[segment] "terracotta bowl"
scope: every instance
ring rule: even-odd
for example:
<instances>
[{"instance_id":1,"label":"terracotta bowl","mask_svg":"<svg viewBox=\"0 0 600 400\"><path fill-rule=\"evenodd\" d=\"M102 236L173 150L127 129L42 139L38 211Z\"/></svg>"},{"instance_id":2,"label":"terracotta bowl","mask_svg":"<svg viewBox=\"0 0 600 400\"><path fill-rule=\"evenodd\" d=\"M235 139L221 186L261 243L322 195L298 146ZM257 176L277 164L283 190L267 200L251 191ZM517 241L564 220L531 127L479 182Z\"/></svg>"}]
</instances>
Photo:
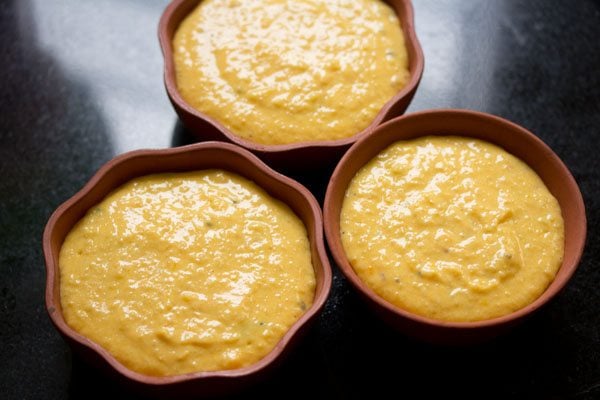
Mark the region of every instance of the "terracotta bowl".
<instances>
[{"instance_id":1,"label":"terracotta bowl","mask_svg":"<svg viewBox=\"0 0 600 400\"><path fill-rule=\"evenodd\" d=\"M202 0L174 0L164 10L159 25L159 39L164 58L164 80L168 95L178 115L186 127L201 140L219 140L237 144L251 151L271 165L294 168L298 160L309 158L311 163L303 163L303 168L317 168L333 158L337 159L357 140L365 136L381 123L402 114L408 106L414 95L421 78L424 66L424 59L422 50L416 36L414 25L413 8L410 0L389 0L385 1L397 12L404 33L409 59L410 81L393 98L384 105L374 120L367 128L353 136L345 139L325 141L304 142L282 145L264 145L249 141L236 135L216 120L191 107L182 97L177 89L172 44L173 37L180 23L197 5Z\"/></svg>"},{"instance_id":2,"label":"terracotta bowl","mask_svg":"<svg viewBox=\"0 0 600 400\"><path fill-rule=\"evenodd\" d=\"M235 390L265 375L314 320L327 298L331 284L331 272L324 244L321 213L318 203L309 191L298 183L272 170L250 153L233 145L219 142L207 142L171 149L134 151L120 156L106 163L79 192L60 206L51 216L46 226L43 237L43 248L47 271L46 294L46 307L53 323L69 344L87 359L136 389L157 396L181 394L207 395ZM316 289L314 303L290 329L276 346L265 358L250 366L240 369L209 372L201 372L169 377L156 377L143 375L125 367L103 348L70 328L63 318L60 299L60 275L58 261L59 253L65 237L75 224L85 215L86 211L98 203L109 193L124 183L136 177L156 173L189 171L209 168L218 168L234 172L251 180L263 188L271 195L287 204L301 219L307 228L316 278Z\"/></svg>"},{"instance_id":3,"label":"terracotta bowl","mask_svg":"<svg viewBox=\"0 0 600 400\"><path fill-rule=\"evenodd\" d=\"M526 317L546 303L562 289L575 271L583 251L586 235L586 217L582 196L574 179L567 168L553 151L537 137L525 129L504 119L488 114L463 110L435 110L411 114L394 119L380 126L370 135L362 138L344 155L333 174L327 190L324 208L324 219L327 241L336 262L350 282L382 318L394 327L411 336L431 342L450 344L466 343L491 338ZM426 318L404 310L384 300L360 280L348 261L342 245L340 231L340 212L347 186L360 168L389 145L399 140L406 140L428 135L452 135L476 138L496 144L528 164L541 178L560 204L565 225L565 249L564 260L554 280L539 298L527 306L510 314L493 319L474 322L447 322Z\"/></svg>"}]
</instances>

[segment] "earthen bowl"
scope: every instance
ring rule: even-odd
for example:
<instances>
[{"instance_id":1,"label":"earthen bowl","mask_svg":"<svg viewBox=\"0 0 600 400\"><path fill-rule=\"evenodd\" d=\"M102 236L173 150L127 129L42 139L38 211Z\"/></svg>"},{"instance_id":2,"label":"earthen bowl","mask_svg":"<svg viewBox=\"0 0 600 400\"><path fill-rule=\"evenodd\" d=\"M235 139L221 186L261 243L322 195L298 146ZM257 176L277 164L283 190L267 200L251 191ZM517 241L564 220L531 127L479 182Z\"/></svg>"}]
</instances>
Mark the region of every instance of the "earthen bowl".
<instances>
[{"instance_id":1,"label":"earthen bowl","mask_svg":"<svg viewBox=\"0 0 600 400\"><path fill-rule=\"evenodd\" d=\"M561 290L574 273L583 251L586 235L586 218L583 200L577 184L568 169L554 152L535 135L523 128L502 118L487 114L464 110L433 110L406 115L392 120L380 126L370 135L361 138L342 158L332 176L327 190L324 207L324 226L329 247L337 264L349 281L375 311L392 326L409 335L426 341L444 344L458 344L484 340L493 337L522 320L545 304ZM474 322L446 322L419 316L393 305L380 297L364 283L359 278L348 261L342 245L340 231L340 212L346 189L357 171L376 155L397 140L406 140L429 135L451 135L477 138L497 145L527 163L542 179L550 191L559 202L565 224L565 249L564 260L554 280L539 298L527 306L510 314L492 319Z\"/></svg>"},{"instance_id":2,"label":"earthen bowl","mask_svg":"<svg viewBox=\"0 0 600 400\"><path fill-rule=\"evenodd\" d=\"M351 137L339 140L304 142L281 145L264 145L249 141L236 135L216 120L193 108L182 97L177 87L172 42L175 32L184 18L198 5L201 0L173 0L165 9L160 20L158 35L164 59L164 81L168 95L176 111L186 128L201 140L218 140L237 144L249 150L271 165L294 169L300 165L304 169L315 169L333 159L337 160L353 143L366 135L383 122L402 114L408 106L414 95L421 78L424 66L423 53L415 32L413 7L410 0L385 0L395 11L399 18L405 38L405 43L409 58L410 81L397 94L384 105L373 121L367 128ZM310 159L309 163L301 162Z\"/></svg>"},{"instance_id":3,"label":"earthen bowl","mask_svg":"<svg viewBox=\"0 0 600 400\"><path fill-rule=\"evenodd\" d=\"M47 271L46 294L46 307L53 323L72 348L88 360L135 389L156 396L171 396L183 394L200 395L209 395L233 391L265 375L281 358L314 320L327 298L331 284L331 271L324 245L321 210L316 200L308 190L298 183L272 170L251 153L234 145L218 142L207 142L171 149L134 151L120 156L106 163L79 192L56 209L48 221L43 236L43 248ZM290 329L276 346L265 358L248 367L232 370L193 373L179 376L161 377L146 376L126 368L102 347L76 332L67 325L62 314L60 295L60 276L58 260L60 249L67 234L89 209L122 184L136 177L155 173L187 171L216 168L233 172L253 181L274 197L284 202L301 218L307 228L316 280L315 302Z\"/></svg>"}]
</instances>

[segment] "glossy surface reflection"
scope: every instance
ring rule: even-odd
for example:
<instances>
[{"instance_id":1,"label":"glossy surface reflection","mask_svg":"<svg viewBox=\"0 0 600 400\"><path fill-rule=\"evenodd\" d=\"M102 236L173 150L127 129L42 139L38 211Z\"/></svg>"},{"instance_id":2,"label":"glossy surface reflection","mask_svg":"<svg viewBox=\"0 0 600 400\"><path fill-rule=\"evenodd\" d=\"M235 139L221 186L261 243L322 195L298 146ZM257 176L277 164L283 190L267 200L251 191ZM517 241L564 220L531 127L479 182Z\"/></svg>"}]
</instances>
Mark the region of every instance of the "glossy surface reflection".
<instances>
[{"instance_id":1,"label":"glossy surface reflection","mask_svg":"<svg viewBox=\"0 0 600 400\"><path fill-rule=\"evenodd\" d=\"M364 398L379 392L417 392L420 396L513 397L594 399L600 396L600 320L599 305L600 259L600 173L597 150L600 139L600 3L596 0L414 0L416 28L425 53L425 73L409 112L428 108L464 107L498 114L526 127L542 138L568 165L581 187L588 211L589 239L580 267L565 291L541 312L509 334L488 344L458 349L437 348L407 341L373 318L337 271L330 299L316 327L272 379L242 396L279 398L282 390L294 390L295 394L313 397L316 387L325 387L324 398ZM101 164L123 151L146 147L165 147L187 143L193 139L178 123L162 84L162 60L155 31L166 0L4 0L0 6L0 45L2 80L0 101L0 384L3 399L31 398L40 399L89 398L90 393L112 398L125 390L100 375L72 356L50 323L42 301L45 275L40 243L43 227L54 208L78 190ZM311 176L294 175L321 200L335 159L330 166Z\"/></svg>"}]
</instances>

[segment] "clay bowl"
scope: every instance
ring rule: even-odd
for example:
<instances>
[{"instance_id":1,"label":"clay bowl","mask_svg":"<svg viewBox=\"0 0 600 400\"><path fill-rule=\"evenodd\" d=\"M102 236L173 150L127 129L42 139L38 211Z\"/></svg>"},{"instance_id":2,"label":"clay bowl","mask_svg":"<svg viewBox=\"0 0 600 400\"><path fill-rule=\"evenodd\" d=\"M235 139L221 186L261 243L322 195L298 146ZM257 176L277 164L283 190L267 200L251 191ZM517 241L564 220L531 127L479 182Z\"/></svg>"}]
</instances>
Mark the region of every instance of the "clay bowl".
<instances>
[{"instance_id":1,"label":"clay bowl","mask_svg":"<svg viewBox=\"0 0 600 400\"><path fill-rule=\"evenodd\" d=\"M366 135L383 122L402 114L408 106L414 95L421 78L424 66L423 53L415 33L413 9L410 0L389 0L385 1L397 12L404 33L409 60L410 80L392 99L385 104L371 124L364 130L351 137L338 140L306 142L282 145L265 145L252 142L237 136L216 120L191 107L181 96L177 88L173 55L172 40L180 23L197 5L202 0L174 0L165 9L160 20L158 35L164 59L164 79L167 93L177 113L187 129L201 140L216 140L234 143L251 151L272 166L293 168L299 165L298 160L310 159L311 163L301 163L303 169L309 168L316 169L332 160L336 160L355 142Z\"/></svg>"},{"instance_id":2,"label":"clay bowl","mask_svg":"<svg viewBox=\"0 0 600 400\"><path fill-rule=\"evenodd\" d=\"M545 304L561 290L574 273L583 251L586 235L586 217L582 196L574 179L567 168L553 151L537 137L522 127L493 115L463 110L435 110L411 114L394 119L380 126L370 135L362 138L344 155L333 174L327 190L324 207L324 226L329 247L337 264L350 282L377 314L394 327L407 335L430 342L445 344L464 344L488 339L502 332L525 318ZM339 224L340 212L346 188L358 170L377 154L391 144L399 140L406 140L429 135L451 135L471 137L494 143L525 162L539 175L560 204L565 225L565 249L564 260L554 280L539 298L524 308L504 316L488 320L473 322L446 322L427 318L408 312L385 301L361 281L349 263L342 245Z\"/></svg>"},{"instance_id":3,"label":"clay bowl","mask_svg":"<svg viewBox=\"0 0 600 400\"><path fill-rule=\"evenodd\" d=\"M155 396L194 395L209 395L234 391L255 380L264 376L281 358L314 320L327 298L331 284L331 272L324 245L321 211L317 202L310 192L300 184L272 170L250 153L233 145L219 142L209 142L170 149L135 151L121 155L105 164L79 192L60 206L51 216L46 226L43 237L43 248L47 271L46 294L46 307L53 323L72 348L93 364L98 366L135 390ZM316 279L316 287L314 303L290 329L276 346L265 358L248 367L232 370L194 373L168 377L152 377L135 372L125 367L103 348L70 328L63 318L60 299L60 275L58 261L60 249L67 234L87 211L120 185L136 177L155 173L188 171L209 168L218 168L234 172L251 180L263 188L272 196L286 203L304 222L309 238Z\"/></svg>"}]
</instances>

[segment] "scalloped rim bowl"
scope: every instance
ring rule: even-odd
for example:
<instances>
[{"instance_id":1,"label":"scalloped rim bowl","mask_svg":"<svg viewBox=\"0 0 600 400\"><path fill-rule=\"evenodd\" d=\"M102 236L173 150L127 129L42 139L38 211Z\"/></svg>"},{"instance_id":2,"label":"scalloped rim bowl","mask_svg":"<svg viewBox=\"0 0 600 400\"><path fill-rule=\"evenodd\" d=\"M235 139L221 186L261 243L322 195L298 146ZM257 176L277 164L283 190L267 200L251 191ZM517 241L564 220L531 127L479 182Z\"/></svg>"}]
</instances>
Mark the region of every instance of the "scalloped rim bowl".
<instances>
[{"instance_id":1,"label":"scalloped rim bowl","mask_svg":"<svg viewBox=\"0 0 600 400\"><path fill-rule=\"evenodd\" d=\"M174 0L166 8L161 17L158 31L160 44L164 59L164 82L169 97L177 113L186 127L200 138L214 140L220 140L234 143L251 151L268 161L287 165L291 164L289 154L309 156L313 160L312 164L323 162L333 154L341 155L343 151L359 139L365 136L381 123L401 114L405 111L413 97L422 76L424 65L424 56L415 32L413 7L410 0L390 0L386 2L396 11L402 26L409 58L410 81L397 94L384 105L373 121L367 128L351 137L337 140L304 142L280 145L265 145L249 141L236 135L216 120L193 108L184 100L177 89L175 69L173 57L172 39L180 23L193 9L202 0Z\"/></svg>"},{"instance_id":2,"label":"scalloped rim bowl","mask_svg":"<svg viewBox=\"0 0 600 400\"><path fill-rule=\"evenodd\" d=\"M52 321L58 330L73 347L91 361L109 371L116 371L125 382L142 389L151 388L154 395L164 390L166 394L182 393L211 394L230 391L256 378L277 360L315 318L327 299L331 285L331 272L323 238L321 209L313 196L303 185L272 170L249 152L231 144L216 142L207 142L177 148L156 150L142 150L130 152L117 157L105 164L79 192L56 209L47 223L43 236L43 249L47 271L46 294L46 306ZM60 294L60 274L58 260L60 249L67 234L88 209L99 202L114 189L136 177L154 173L198 170L218 167L233 172L252 180L274 197L284 202L303 220L308 233L316 279L315 302L288 331L276 346L265 358L250 366L233 370L201 372L165 377L147 376L131 370L120 363L105 349L75 331L66 324L61 311Z\"/></svg>"},{"instance_id":3,"label":"scalloped rim bowl","mask_svg":"<svg viewBox=\"0 0 600 400\"><path fill-rule=\"evenodd\" d=\"M420 112L406 115L392 120L380 126L369 136L362 138L345 154L334 171L327 190L324 207L324 226L329 247L337 264L350 282L385 321L408 335L431 342L447 344L467 343L491 338L524 318L546 303L562 289L575 271L582 254L586 237L586 214L582 196L576 182L567 168L555 153L535 135L520 126L499 117L474 111L445 109ZM431 319L414 314L393 305L380 297L364 283L360 279L354 271L345 254L341 240L339 225L340 211L348 184L361 167L389 145L399 140L407 140L428 135L453 135L477 138L497 145L524 161L540 176L550 191L558 199L565 224L565 252L563 262L554 280L540 297L524 308L497 318L473 322L449 322Z\"/></svg>"}]
</instances>

